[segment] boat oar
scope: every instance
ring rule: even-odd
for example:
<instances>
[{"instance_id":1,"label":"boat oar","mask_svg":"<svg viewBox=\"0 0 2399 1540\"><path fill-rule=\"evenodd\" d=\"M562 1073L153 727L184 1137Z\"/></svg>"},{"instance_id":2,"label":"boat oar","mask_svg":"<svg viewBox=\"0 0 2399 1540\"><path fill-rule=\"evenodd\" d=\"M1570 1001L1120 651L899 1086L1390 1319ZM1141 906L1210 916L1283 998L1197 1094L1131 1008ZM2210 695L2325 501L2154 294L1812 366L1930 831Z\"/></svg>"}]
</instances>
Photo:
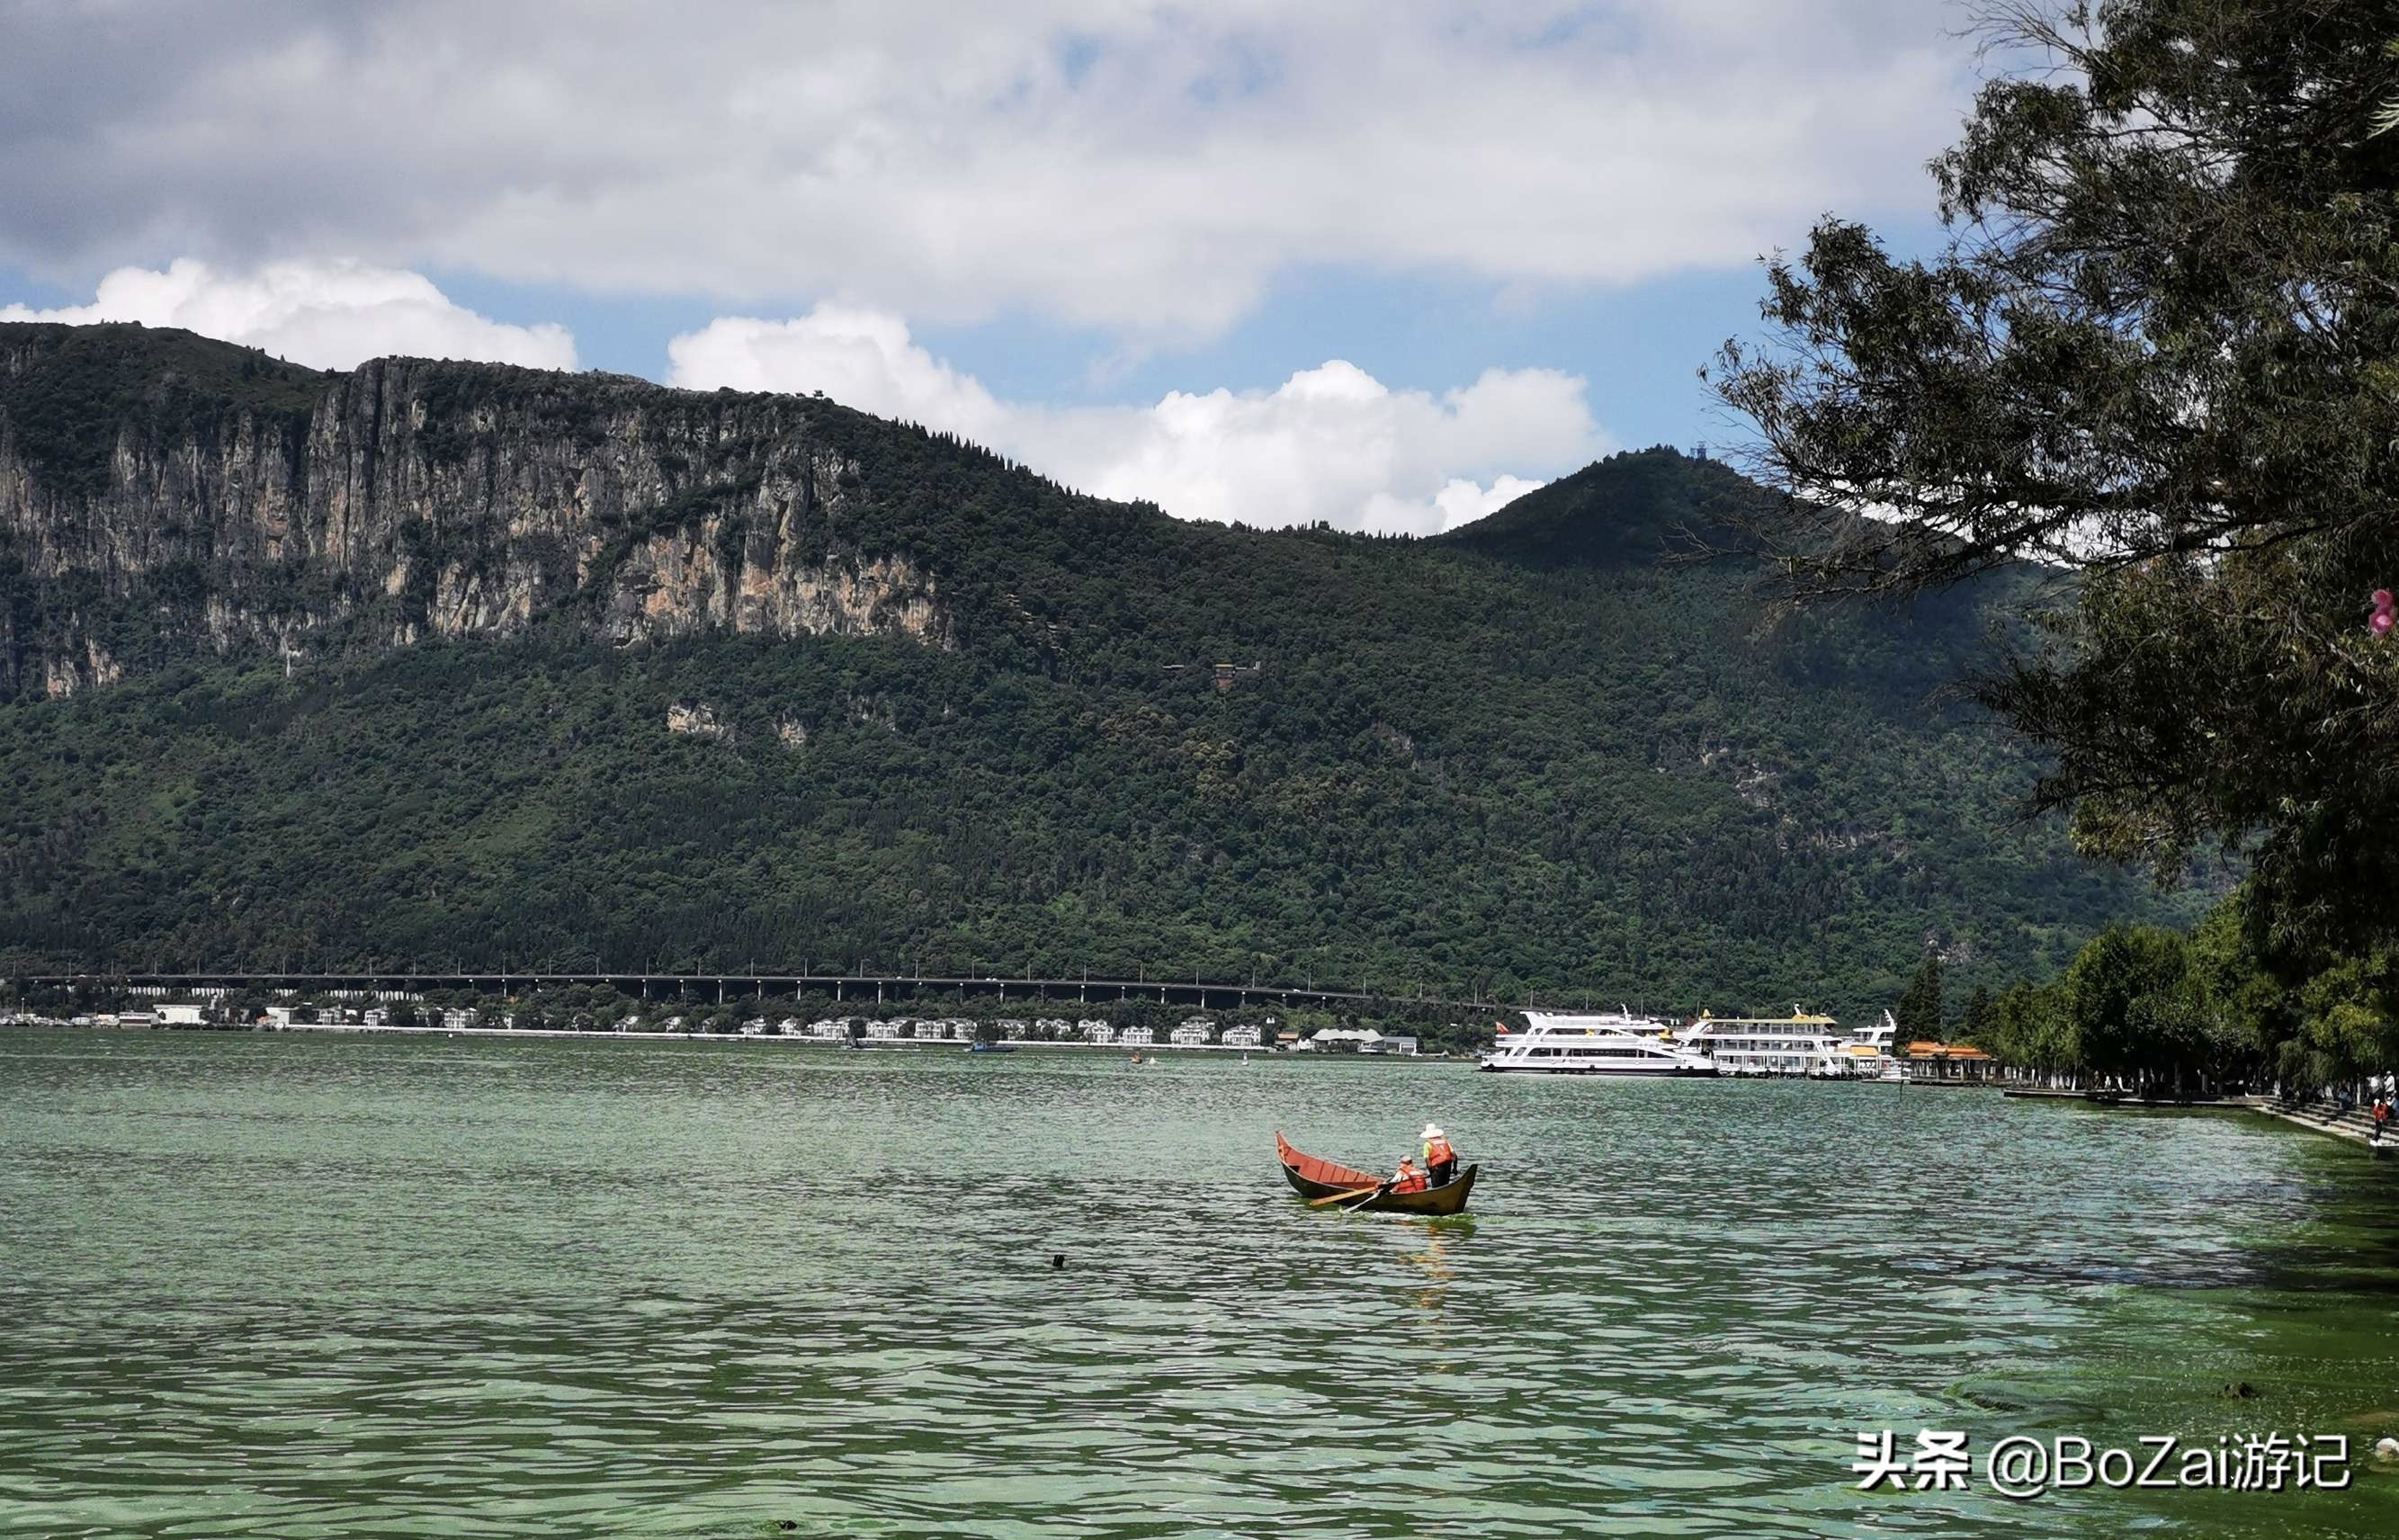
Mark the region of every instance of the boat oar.
<instances>
[{"instance_id":1,"label":"boat oar","mask_svg":"<svg viewBox=\"0 0 2399 1540\"><path fill-rule=\"evenodd\" d=\"M1345 1213L1352 1213L1362 1210L1391 1189L1392 1183L1385 1182L1376 1187L1354 1203L1344 1207L1341 1211Z\"/></svg>"},{"instance_id":2,"label":"boat oar","mask_svg":"<svg viewBox=\"0 0 2399 1540\"><path fill-rule=\"evenodd\" d=\"M1307 1200L1309 1207L1321 1207L1347 1200L1377 1195L1383 1190L1381 1184L1328 1195Z\"/></svg>"}]
</instances>

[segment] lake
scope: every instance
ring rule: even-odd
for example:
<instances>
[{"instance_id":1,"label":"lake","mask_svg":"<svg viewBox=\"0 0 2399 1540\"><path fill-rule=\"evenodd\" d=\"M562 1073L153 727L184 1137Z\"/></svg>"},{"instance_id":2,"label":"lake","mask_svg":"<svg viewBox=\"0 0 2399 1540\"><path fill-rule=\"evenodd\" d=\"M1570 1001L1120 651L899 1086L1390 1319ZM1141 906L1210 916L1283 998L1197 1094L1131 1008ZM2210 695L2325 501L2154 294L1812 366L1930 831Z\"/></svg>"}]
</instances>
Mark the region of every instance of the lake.
<instances>
[{"instance_id":1,"label":"lake","mask_svg":"<svg viewBox=\"0 0 2399 1540\"><path fill-rule=\"evenodd\" d=\"M1450 1064L1069 1053L847 1052L758 1044L18 1031L0 1033L0 1533L51 1536L1445 1535L2380 1535L2399 1533L2399 1481L2370 1452L2399 1420L2399 1162L2249 1115L2127 1114L1891 1085L1513 1079ZM2011 1435L2200 1443L2277 1433L2350 1437L2347 1491L2077 1491L2013 1501L1986 1488L1984 1452ZM1441 1223L1308 1210L1281 1183L1271 1135L1358 1165L1394 1162L1430 1116L1484 1169L1471 1218ZM1859 1432L1965 1431L1974 1456L1968 1491L1856 1491Z\"/></svg>"}]
</instances>

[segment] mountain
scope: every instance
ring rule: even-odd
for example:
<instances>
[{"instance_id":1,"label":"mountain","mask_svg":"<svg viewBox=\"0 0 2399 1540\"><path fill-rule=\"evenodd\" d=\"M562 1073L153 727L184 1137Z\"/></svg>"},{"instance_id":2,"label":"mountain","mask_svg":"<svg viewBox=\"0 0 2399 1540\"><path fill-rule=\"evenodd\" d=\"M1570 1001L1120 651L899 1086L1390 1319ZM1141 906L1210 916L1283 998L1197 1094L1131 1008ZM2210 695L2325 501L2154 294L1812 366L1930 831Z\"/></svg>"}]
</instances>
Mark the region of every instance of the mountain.
<instances>
[{"instance_id":1,"label":"mountain","mask_svg":"<svg viewBox=\"0 0 2399 1540\"><path fill-rule=\"evenodd\" d=\"M1720 1010L1804 1000L1854 1012L1887 1002L1929 947L1962 983L2058 963L2105 919L2193 908L2072 856L2058 828L2013 817L2033 769L1995 728L1938 697L1994 624L1986 593L1913 614L1771 611L1742 563L1665 561L1660 542L1676 529L1773 513L1773 498L1722 466L1660 450L1614 456L1433 542L1199 524L1077 494L970 444L808 398L674 391L626 378L397 358L323 374L175 331L0 325L0 973L47 966L715 967L843 964L1556 990Z\"/></svg>"}]
</instances>

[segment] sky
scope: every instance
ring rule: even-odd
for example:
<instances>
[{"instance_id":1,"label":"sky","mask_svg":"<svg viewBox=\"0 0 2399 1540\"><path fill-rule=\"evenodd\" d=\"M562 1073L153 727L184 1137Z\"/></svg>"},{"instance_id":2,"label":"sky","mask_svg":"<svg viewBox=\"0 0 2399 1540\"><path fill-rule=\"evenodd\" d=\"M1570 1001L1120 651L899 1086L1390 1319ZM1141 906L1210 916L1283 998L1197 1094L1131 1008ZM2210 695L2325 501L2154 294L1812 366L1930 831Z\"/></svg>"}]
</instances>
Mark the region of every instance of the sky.
<instances>
[{"instance_id":1,"label":"sky","mask_svg":"<svg viewBox=\"0 0 2399 1540\"><path fill-rule=\"evenodd\" d=\"M1762 256L1797 249L1825 214L1865 220L1903 250L1934 239L1927 160L1956 138L1977 79L1958 0L1640 0L1438 6L1382 0L1013 0L1006 6L836 0L512 1L0 0L0 319L128 320L185 327L326 369L392 352L632 373L678 386L823 392L853 407L959 431L1078 488L1196 518L1426 534L1456 526L1618 448L1738 440L1696 373L1728 336L1757 336Z\"/></svg>"}]
</instances>

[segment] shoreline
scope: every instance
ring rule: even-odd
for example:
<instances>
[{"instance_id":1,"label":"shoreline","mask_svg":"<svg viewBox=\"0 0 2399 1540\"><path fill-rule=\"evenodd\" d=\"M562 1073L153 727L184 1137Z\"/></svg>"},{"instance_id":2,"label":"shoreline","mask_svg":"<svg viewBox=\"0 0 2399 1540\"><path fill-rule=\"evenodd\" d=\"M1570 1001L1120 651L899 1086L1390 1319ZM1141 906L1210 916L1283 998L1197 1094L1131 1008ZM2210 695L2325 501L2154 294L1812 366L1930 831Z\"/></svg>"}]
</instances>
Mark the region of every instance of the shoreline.
<instances>
[{"instance_id":1,"label":"shoreline","mask_svg":"<svg viewBox=\"0 0 2399 1540\"><path fill-rule=\"evenodd\" d=\"M2370 1155L2379 1156L2389 1144L2399 1140L2399 1128L2388 1130L2384 1145L2371 1142L2368 1131L2347 1124L2329 1112L2311 1114L2311 1110L2315 1104L2295 1107L2260 1099L2250 1110L2301 1128L2344 1141L2367 1150Z\"/></svg>"},{"instance_id":2,"label":"shoreline","mask_svg":"<svg viewBox=\"0 0 2399 1540\"><path fill-rule=\"evenodd\" d=\"M2392 1128L2384 1146L2372 1142L2368 1128L2346 1119L2318 1102L2295 1105L2258 1094L2185 1101L2144 1100L2128 1094L2115 1095L2087 1091L2026 1087L2006 1089L2003 1094L2010 1100L2069 1101L2108 1111L2215 1112L2256 1114L2352 1143L2378 1156L2388 1144L2399 1144L2399 1127ZM2363 1119L2363 1112L2353 1108L2350 1119Z\"/></svg>"},{"instance_id":3,"label":"shoreline","mask_svg":"<svg viewBox=\"0 0 2399 1540\"><path fill-rule=\"evenodd\" d=\"M844 1040L779 1033L724 1033L641 1031L578 1031L571 1029L367 1025L360 1023L293 1023L282 1026L95 1023L80 1026L65 1020L5 1022L5 1027L68 1032L183 1033L234 1034L319 1033L597 1041L691 1042L725 1045L762 1044L846 1051ZM1256 1054L1269 1057L1411 1060L1425 1062L1458 1061L1438 1054L1338 1053L1207 1044L1124 1045L1070 1041L1007 1040L1004 1051L1070 1051L1157 1054ZM967 1040L855 1039L857 1049L876 1051L963 1052L970 1047Z\"/></svg>"},{"instance_id":4,"label":"shoreline","mask_svg":"<svg viewBox=\"0 0 2399 1540\"><path fill-rule=\"evenodd\" d=\"M169 1032L261 1034L296 1033L530 1040L682 1042L725 1045L764 1044L834 1051L965 1052L970 1045L959 1040L857 1039L853 1049L837 1040L795 1035L652 1032L582 1032L570 1029L367 1025L360 1023L293 1023L287 1026L149 1024L76 1024L57 1020L0 1022L4 1029L140 1033ZM2371 1143L2366 1129L2341 1121L2332 1113L2287 1105L2259 1095L2162 1101L2082 1090L2006 1086L2002 1083L1928 1080L1905 1085L1999 1090L2005 1100L2071 1102L2101 1110L2254 1114L2349 1142L2379 1156L2383 1147ZM1163 1054L1255 1054L1275 1059L1384 1060L1426 1063L1471 1062L1471 1056L1327 1053L1265 1047L1233 1047L1219 1044L1133 1046L1083 1042L1014 1040L1003 1050ZM2399 1125L2393 1125L2391 1142L2399 1145ZM1727 1077L1781 1079L1790 1076Z\"/></svg>"}]
</instances>

